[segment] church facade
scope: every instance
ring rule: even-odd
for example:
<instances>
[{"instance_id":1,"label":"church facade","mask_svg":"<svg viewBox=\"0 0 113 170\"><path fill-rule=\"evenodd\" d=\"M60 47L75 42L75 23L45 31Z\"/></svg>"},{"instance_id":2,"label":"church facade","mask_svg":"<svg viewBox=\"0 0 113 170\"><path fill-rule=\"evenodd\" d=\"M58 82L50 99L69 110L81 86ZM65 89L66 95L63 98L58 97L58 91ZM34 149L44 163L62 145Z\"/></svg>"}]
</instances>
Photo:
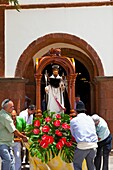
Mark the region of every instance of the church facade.
<instances>
[{"instance_id":1,"label":"church facade","mask_svg":"<svg viewBox=\"0 0 113 170\"><path fill-rule=\"evenodd\" d=\"M51 64L55 63L61 65L61 75L65 76L68 86L68 92L70 97L72 110L74 106L74 98L78 92L86 105L87 109L90 114L97 113L105 119L108 123L112 134L113 134L113 67L113 1L101 1L103 2L95 1L62 1L48 0L47 2L34 0L27 0L19 1L20 5L19 13L15 8L15 7L3 0L0 3L0 95L0 102L6 98L11 98L14 102L18 113L24 108L25 96L31 98L32 102L40 107L37 109L41 110L41 102L43 94L41 85L42 81L42 75L45 75L46 71L50 75ZM53 55L49 58L48 50L61 48L61 58ZM40 61L43 57L47 57L44 60L43 65L38 68ZM74 72L72 71L70 61L71 60L74 67Z\"/></svg>"}]
</instances>

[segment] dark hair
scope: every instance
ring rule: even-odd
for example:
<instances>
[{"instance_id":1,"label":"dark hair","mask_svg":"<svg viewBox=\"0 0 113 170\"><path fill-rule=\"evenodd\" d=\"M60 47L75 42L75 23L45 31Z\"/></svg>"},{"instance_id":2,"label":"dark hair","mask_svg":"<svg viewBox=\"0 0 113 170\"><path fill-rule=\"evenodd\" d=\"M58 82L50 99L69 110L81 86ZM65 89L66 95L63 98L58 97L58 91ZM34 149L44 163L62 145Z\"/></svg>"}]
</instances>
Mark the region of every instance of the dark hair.
<instances>
[{"instance_id":1,"label":"dark hair","mask_svg":"<svg viewBox=\"0 0 113 170\"><path fill-rule=\"evenodd\" d=\"M78 95L77 93L76 97L80 97L79 93Z\"/></svg>"},{"instance_id":2,"label":"dark hair","mask_svg":"<svg viewBox=\"0 0 113 170\"><path fill-rule=\"evenodd\" d=\"M81 101L79 101L76 106L76 110L78 113L85 112L86 111L85 106L85 104Z\"/></svg>"},{"instance_id":3,"label":"dark hair","mask_svg":"<svg viewBox=\"0 0 113 170\"><path fill-rule=\"evenodd\" d=\"M33 110L37 109L36 108L36 106L32 104L28 106L28 109Z\"/></svg>"},{"instance_id":4,"label":"dark hair","mask_svg":"<svg viewBox=\"0 0 113 170\"><path fill-rule=\"evenodd\" d=\"M54 70L59 70L59 65L53 65L52 68Z\"/></svg>"}]
</instances>

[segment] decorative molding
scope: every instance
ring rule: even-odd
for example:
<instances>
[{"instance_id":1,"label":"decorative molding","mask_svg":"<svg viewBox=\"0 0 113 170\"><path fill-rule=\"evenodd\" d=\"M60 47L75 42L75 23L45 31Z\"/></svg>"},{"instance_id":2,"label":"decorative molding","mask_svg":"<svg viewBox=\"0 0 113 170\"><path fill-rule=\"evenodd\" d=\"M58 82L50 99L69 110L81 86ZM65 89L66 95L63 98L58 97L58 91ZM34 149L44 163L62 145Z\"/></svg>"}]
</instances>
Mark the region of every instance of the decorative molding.
<instances>
[{"instance_id":1,"label":"decorative molding","mask_svg":"<svg viewBox=\"0 0 113 170\"><path fill-rule=\"evenodd\" d=\"M113 1L103 1L99 2L79 2L73 3L75 2L71 3L57 3L41 4L32 4L20 5L20 9L32 9L36 8L34 9L39 8L69 8L78 7L76 8L81 7L85 7L100 6L113 6ZM13 9L11 10L15 9L15 6L13 5L0 4L0 9Z\"/></svg>"}]
</instances>

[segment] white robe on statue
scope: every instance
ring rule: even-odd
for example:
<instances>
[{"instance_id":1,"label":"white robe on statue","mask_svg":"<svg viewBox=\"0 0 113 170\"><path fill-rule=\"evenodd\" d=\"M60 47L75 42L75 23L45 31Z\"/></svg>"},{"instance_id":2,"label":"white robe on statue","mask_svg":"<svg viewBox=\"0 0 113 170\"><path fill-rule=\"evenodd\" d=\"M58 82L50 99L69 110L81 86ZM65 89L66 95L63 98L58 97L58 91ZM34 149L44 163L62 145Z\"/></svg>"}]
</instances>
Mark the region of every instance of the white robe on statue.
<instances>
[{"instance_id":1,"label":"white robe on statue","mask_svg":"<svg viewBox=\"0 0 113 170\"><path fill-rule=\"evenodd\" d=\"M57 88L54 87L50 85L49 85L45 87L45 90L48 95L47 110L50 110L50 112L61 113L63 113L65 109L64 104L64 96L63 98L64 87L61 87L61 86Z\"/></svg>"}]
</instances>

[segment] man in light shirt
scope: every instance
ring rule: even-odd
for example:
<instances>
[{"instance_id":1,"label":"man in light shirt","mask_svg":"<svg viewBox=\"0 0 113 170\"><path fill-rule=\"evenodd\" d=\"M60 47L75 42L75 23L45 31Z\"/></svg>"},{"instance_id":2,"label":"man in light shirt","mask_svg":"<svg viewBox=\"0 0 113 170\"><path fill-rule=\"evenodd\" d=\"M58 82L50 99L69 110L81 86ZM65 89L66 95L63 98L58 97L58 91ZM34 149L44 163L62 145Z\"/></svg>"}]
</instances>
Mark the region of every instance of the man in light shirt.
<instances>
[{"instance_id":1,"label":"man in light shirt","mask_svg":"<svg viewBox=\"0 0 113 170\"><path fill-rule=\"evenodd\" d=\"M82 168L82 163L85 158L86 160L88 170L95 170L94 161L94 159L96 155L96 151L98 139L97 136L94 122L91 117L85 114L86 108L85 110L85 106L82 102L78 102L80 103L77 103L76 108L77 116L70 121L70 128L72 135L75 139L77 143L77 147L75 149L74 157L73 162L74 170L81 170Z\"/></svg>"},{"instance_id":2,"label":"man in light shirt","mask_svg":"<svg viewBox=\"0 0 113 170\"><path fill-rule=\"evenodd\" d=\"M30 125L33 123L33 115L35 114L36 110L36 109L35 105L32 104L28 106L28 108L20 112L19 117L21 117L25 120L26 124L27 125L25 126ZM25 161L27 165L28 163L28 151L26 148L26 156Z\"/></svg>"},{"instance_id":3,"label":"man in light shirt","mask_svg":"<svg viewBox=\"0 0 113 170\"><path fill-rule=\"evenodd\" d=\"M18 137L23 139L24 142L27 142L28 141L26 136L19 132L16 128L11 117L11 114L14 109L14 103L9 99L5 99L2 103L1 105L2 109L0 111L0 156L2 160L2 162L1 169L4 170L15 170L14 158L12 150L12 148L14 141L14 135Z\"/></svg>"},{"instance_id":4,"label":"man in light shirt","mask_svg":"<svg viewBox=\"0 0 113 170\"><path fill-rule=\"evenodd\" d=\"M111 136L109 128L105 120L96 114L95 113L92 117L92 118L94 121L96 126L96 130L98 137L98 142L97 155L96 155L94 163L95 163L96 169L96 170L100 170L101 166L101 162L102 152L103 150L103 170L107 170L109 169L108 165L109 165L108 161L109 163L109 154L111 150L112 140L112 136Z\"/></svg>"},{"instance_id":5,"label":"man in light shirt","mask_svg":"<svg viewBox=\"0 0 113 170\"><path fill-rule=\"evenodd\" d=\"M28 108L20 112L19 116L23 118L24 119L25 119L27 125L32 124L33 120L33 114L35 114L36 110L35 105L31 104L33 105L29 105Z\"/></svg>"}]
</instances>

